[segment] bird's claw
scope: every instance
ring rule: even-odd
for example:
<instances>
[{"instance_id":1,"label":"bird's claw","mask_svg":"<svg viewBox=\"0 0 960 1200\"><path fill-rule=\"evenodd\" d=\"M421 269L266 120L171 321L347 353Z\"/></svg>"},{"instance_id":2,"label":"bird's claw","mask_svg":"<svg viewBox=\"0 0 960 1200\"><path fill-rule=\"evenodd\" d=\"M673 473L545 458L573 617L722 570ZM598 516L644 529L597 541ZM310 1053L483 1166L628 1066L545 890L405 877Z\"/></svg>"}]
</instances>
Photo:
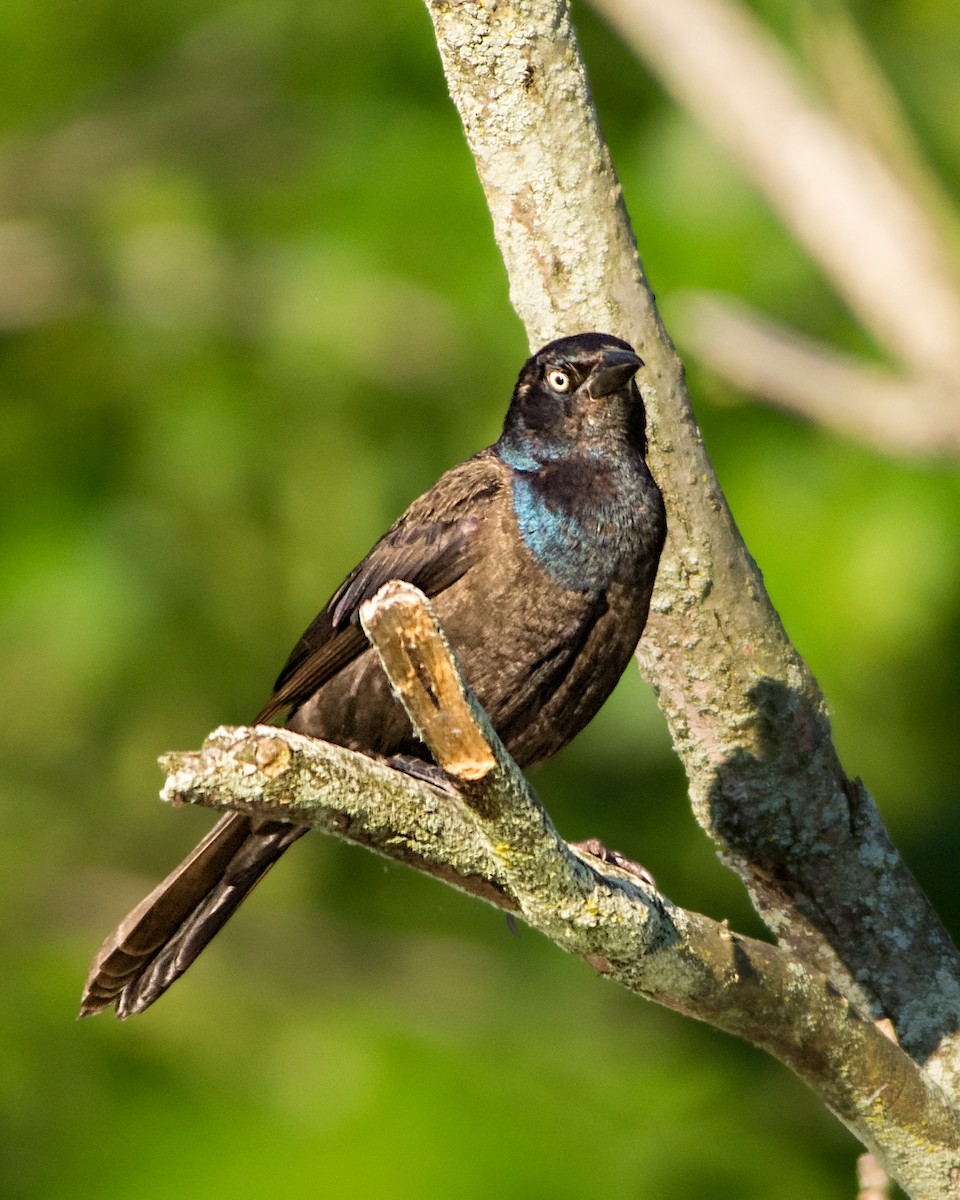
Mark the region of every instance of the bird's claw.
<instances>
[{"instance_id":1,"label":"bird's claw","mask_svg":"<svg viewBox=\"0 0 960 1200\"><path fill-rule=\"evenodd\" d=\"M650 887L656 888L656 880L646 867L616 850L612 850L605 846L599 839L592 838L581 842L570 843L572 849L580 853L584 853L606 864L612 865Z\"/></svg>"}]
</instances>

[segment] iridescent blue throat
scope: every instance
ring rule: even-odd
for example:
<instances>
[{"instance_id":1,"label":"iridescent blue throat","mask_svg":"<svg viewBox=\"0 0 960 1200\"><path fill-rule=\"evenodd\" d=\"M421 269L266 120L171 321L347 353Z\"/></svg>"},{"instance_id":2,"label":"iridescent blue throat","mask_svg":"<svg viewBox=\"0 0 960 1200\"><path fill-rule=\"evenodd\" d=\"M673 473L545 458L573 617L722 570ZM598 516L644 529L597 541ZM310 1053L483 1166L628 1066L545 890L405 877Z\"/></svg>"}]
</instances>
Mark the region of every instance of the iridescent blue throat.
<instances>
[{"instance_id":1,"label":"iridescent blue throat","mask_svg":"<svg viewBox=\"0 0 960 1200\"><path fill-rule=\"evenodd\" d=\"M611 470L605 458L590 456L577 460L562 459L554 465L563 472L563 487L551 487L549 459L546 470L528 453L500 443L497 448L502 460L513 469L512 503L520 534L526 546L554 582L565 589L587 592L602 592L619 573L625 558L631 556L637 536L635 516L643 497L636 495L633 474Z\"/></svg>"}]
</instances>

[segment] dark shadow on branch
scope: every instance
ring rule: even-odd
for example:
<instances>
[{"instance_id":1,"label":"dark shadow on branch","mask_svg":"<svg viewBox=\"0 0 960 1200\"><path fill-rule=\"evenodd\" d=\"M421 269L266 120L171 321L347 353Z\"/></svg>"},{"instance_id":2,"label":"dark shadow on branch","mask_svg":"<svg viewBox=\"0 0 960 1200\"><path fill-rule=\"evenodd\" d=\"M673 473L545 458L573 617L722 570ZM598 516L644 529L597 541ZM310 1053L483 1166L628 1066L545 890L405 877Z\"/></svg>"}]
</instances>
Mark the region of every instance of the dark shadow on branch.
<instances>
[{"instance_id":1,"label":"dark shadow on branch","mask_svg":"<svg viewBox=\"0 0 960 1200\"><path fill-rule=\"evenodd\" d=\"M794 907L804 920L791 934L789 949L811 964L824 968L823 939L836 959L831 975L837 980L837 963L872 1002L869 1016L890 1018L900 1033L905 1007L916 1002L917 990L937 985L930 979L918 981L914 967L916 939L936 939L938 929L916 927L905 913L886 908L887 896L895 897L894 873L906 872L859 779L848 780L836 762L834 778L842 780L841 789L819 796L783 785L784 780L810 780L807 752L831 744L826 719L798 691L768 677L749 690L759 716L753 731L754 753L740 749L718 769L708 800L713 833L723 843L725 860L744 878L761 914L776 932L775 914ZM944 1036L958 1031L957 1020L946 1014L939 1024L929 1022L904 1038L904 1047L919 1063L928 1059Z\"/></svg>"}]
</instances>

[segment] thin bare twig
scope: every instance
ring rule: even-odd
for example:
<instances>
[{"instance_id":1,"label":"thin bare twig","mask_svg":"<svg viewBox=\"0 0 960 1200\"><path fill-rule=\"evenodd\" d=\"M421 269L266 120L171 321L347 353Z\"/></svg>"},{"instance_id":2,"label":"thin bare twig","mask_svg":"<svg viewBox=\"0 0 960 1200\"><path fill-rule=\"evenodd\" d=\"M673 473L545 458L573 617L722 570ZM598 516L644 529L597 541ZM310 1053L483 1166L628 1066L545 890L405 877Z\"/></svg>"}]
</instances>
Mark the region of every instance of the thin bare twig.
<instances>
[{"instance_id":1,"label":"thin bare twig","mask_svg":"<svg viewBox=\"0 0 960 1200\"><path fill-rule=\"evenodd\" d=\"M956 454L960 441L960 285L953 267L956 219L917 150L892 93L847 16L833 21L825 33L822 13L808 37L840 102L849 112L851 89L867 99L871 121L867 132L817 101L774 38L746 8L734 0L679 0L666 6L650 0L593 0L595 5L677 96L731 154L819 264L895 365L889 372L861 363L783 329L771 338L765 318L746 321L702 305L687 313L681 333L696 354L735 385L893 454ZM880 146L897 156L892 166Z\"/></svg>"},{"instance_id":2,"label":"thin bare twig","mask_svg":"<svg viewBox=\"0 0 960 1200\"><path fill-rule=\"evenodd\" d=\"M954 456L960 453L960 394L932 378L908 379L881 367L842 353L825 344L802 336L732 297L694 291L674 299L674 317L679 336L701 360L737 386L840 433L896 455Z\"/></svg>"},{"instance_id":3,"label":"thin bare twig","mask_svg":"<svg viewBox=\"0 0 960 1200\"><path fill-rule=\"evenodd\" d=\"M950 246L926 210L868 142L840 122L813 98L779 44L746 8L730 0L592 0L595 6L739 163L876 338L911 374L935 376L956 390L960 385L960 294Z\"/></svg>"}]
</instances>

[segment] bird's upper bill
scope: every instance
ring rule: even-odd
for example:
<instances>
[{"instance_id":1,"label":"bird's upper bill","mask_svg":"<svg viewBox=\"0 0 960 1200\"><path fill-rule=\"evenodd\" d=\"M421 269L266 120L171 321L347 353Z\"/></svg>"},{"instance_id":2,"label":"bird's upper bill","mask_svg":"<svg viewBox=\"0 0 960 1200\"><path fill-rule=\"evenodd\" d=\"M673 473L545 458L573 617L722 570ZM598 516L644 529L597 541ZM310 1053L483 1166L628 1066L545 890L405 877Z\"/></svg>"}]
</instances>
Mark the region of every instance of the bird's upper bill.
<instances>
[{"instance_id":1,"label":"bird's upper bill","mask_svg":"<svg viewBox=\"0 0 960 1200\"><path fill-rule=\"evenodd\" d=\"M604 352L600 361L591 373L588 387L590 395L595 398L606 396L623 388L643 364L643 360L630 350L611 349Z\"/></svg>"}]
</instances>

